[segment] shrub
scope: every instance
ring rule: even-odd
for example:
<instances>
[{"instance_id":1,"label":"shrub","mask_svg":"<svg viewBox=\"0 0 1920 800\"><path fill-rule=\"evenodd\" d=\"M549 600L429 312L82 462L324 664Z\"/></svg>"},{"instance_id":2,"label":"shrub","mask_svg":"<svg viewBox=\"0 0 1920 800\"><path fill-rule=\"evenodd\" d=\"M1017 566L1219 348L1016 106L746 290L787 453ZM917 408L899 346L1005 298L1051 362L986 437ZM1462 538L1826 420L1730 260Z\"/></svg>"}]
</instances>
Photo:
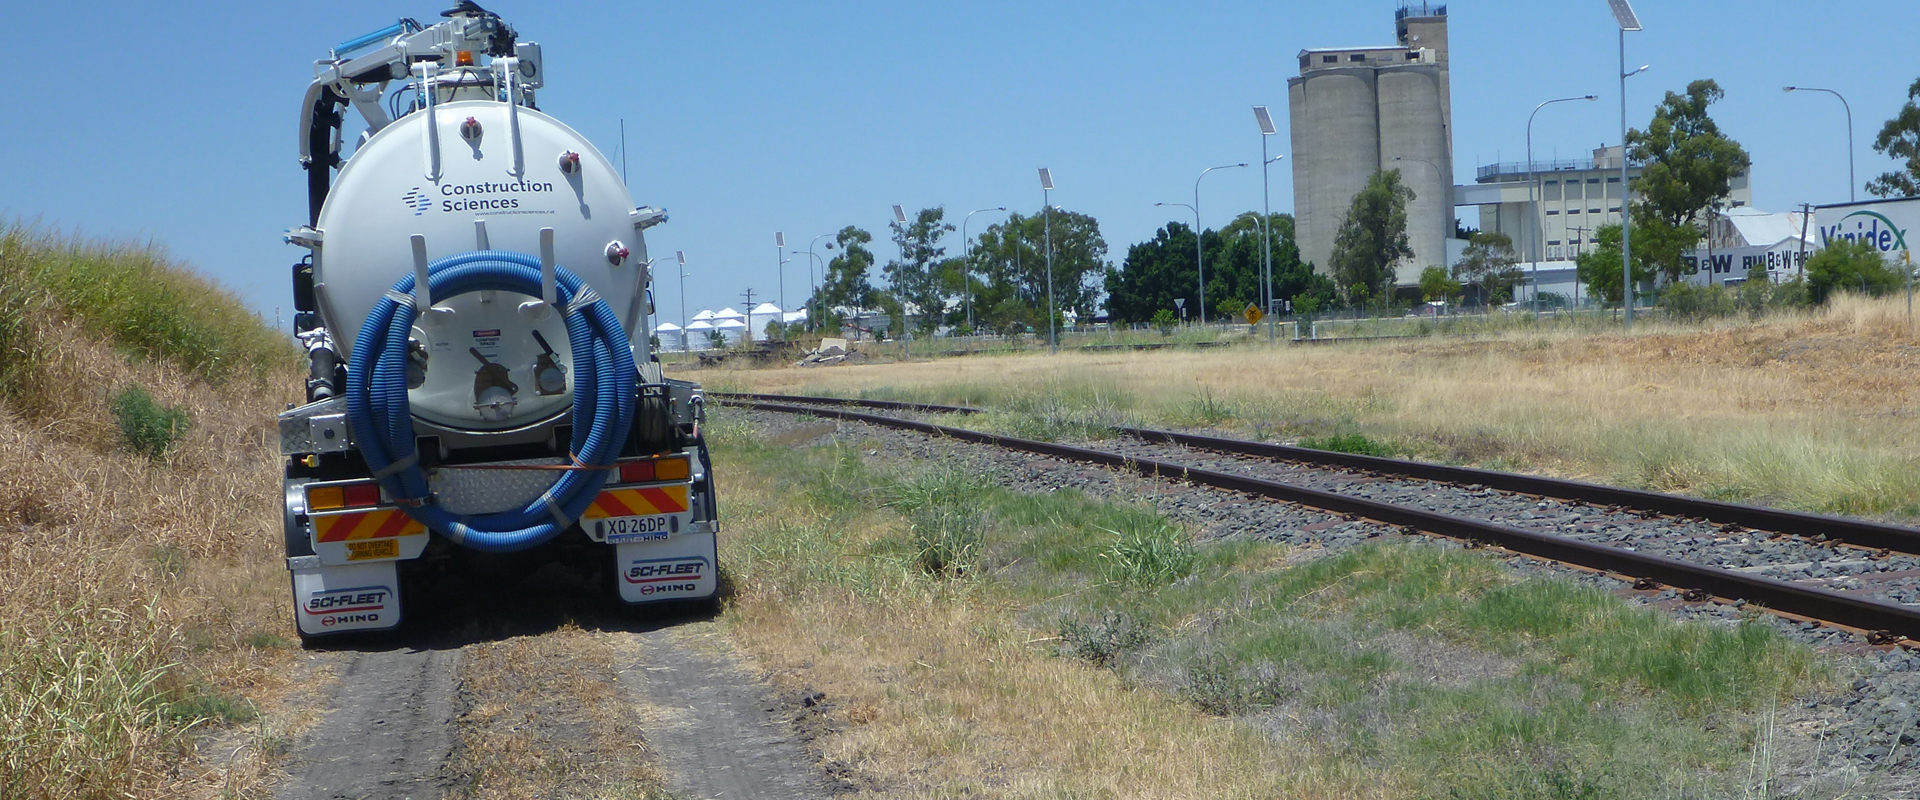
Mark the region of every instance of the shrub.
<instances>
[{"instance_id":1,"label":"shrub","mask_svg":"<svg viewBox=\"0 0 1920 800\"><path fill-rule=\"evenodd\" d=\"M1856 291L1873 297L1892 292L1903 284L1904 278L1901 272L1888 264L1875 244L1862 240L1835 240L1809 259L1806 265L1810 293L1813 303L1824 303L1834 291Z\"/></svg>"},{"instance_id":2,"label":"shrub","mask_svg":"<svg viewBox=\"0 0 1920 800\"><path fill-rule=\"evenodd\" d=\"M1151 642L1152 634L1136 617L1108 609L1097 623L1086 623L1070 616L1060 623L1060 637L1071 654L1099 668L1113 667L1119 657L1130 651L1136 650Z\"/></svg>"},{"instance_id":3,"label":"shrub","mask_svg":"<svg viewBox=\"0 0 1920 800\"><path fill-rule=\"evenodd\" d=\"M1144 526L1127 532L1111 531L1117 538L1099 557L1104 561L1104 577L1109 582L1143 587L1166 585L1192 574L1198 561L1196 550L1182 531L1167 526Z\"/></svg>"},{"instance_id":4,"label":"shrub","mask_svg":"<svg viewBox=\"0 0 1920 800\"><path fill-rule=\"evenodd\" d=\"M1381 457L1393 457L1397 452L1395 448L1387 444L1373 440L1362 434L1354 433L1316 438L1303 438L1297 445L1304 448Z\"/></svg>"},{"instance_id":5,"label":"shrub","mask_svg":"<svg viewBox=\"0 0 1920 800\"><path fill-rule=\"evenodd\" d=\"M161 457L189 430L191 422L186 411L177 407L163 407L142 387L135 385L126 388L113 398L111 409L118 425L122 445L132 452L154 460Z\"/></svg>"}]
</instances>

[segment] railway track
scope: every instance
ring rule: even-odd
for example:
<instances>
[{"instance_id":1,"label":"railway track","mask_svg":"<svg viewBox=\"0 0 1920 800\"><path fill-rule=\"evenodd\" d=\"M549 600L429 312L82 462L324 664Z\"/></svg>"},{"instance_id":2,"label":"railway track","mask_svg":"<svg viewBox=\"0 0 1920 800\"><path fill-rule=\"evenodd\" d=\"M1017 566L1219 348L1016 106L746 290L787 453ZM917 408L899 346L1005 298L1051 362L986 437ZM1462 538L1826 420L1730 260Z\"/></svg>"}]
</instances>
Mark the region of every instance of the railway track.
<instances>
[{"instance_id":1,"label":"railway track","mask_svg":"<svg viewBox=\"0 0 1920 800\"><path fill-rule=\"evenodd\" d=\"M1920 640L1920 530L1881 523L1764 508L1542 477L1438 465L1152 429L1115 427L1126 440L1097 448L1021 439L901 417L897 414L973 414L981 409L906 402L757 394L709 393L719 403L773 412L811 414L967 441L1254 495L1466 541L1494 545L1524 555L1623 576L1642 589L1670 587L1689 600L1745 601L1767 610L1860 630L1872 644Z\"/></svg>"}]
</instances>

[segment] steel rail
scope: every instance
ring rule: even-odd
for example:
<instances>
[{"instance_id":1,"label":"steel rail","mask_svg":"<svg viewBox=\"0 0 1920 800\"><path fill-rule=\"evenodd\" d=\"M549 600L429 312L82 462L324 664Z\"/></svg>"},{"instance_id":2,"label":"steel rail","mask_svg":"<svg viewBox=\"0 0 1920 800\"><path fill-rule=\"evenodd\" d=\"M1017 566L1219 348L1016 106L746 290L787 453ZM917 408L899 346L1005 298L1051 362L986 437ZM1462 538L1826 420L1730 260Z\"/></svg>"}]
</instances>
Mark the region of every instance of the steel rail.
<instances>
[{"instance_id":1,"label":"steel rail","mask_svg":"<svg viewBox=\"0 0 1920 800\"><path fill-rule=\"evenodd\" d=\"M1828 542L1920 555L1920 530L1880 522L1752 506L1571 480L1412 461L1129 426L1113 426L1116 431L1133 438L1221 452L1464 485L1469 484L1505 491L1642 510L1812 538L1823 538ZM720 397L735 397L774 402L835 404L927 413L979 414L976 408L905 402L802 397L768 394L708 394Z\"/></svg>"},{"instance_id":2,"label":"steel rail","mask_svg":"<svg viewBox=\"0 0 1920 800\"><path fill-rule=\"evenodd\" d=\"M1496 545L1511 551L1596 570L1611 572L1731 599L1743 600L1770 609L1879 633L1920 639L1920 607L1887 603L1638 552L1522 530L1485 521L1400 506L1268 480L1058 444L1023 439L821 405L798 405L720 396L724 404L765 411L826 416L1114 468L1152 478L1178 480L1296 503L1336 513L1353 515L1451 538Z\"/></svg>"}]
</instances>

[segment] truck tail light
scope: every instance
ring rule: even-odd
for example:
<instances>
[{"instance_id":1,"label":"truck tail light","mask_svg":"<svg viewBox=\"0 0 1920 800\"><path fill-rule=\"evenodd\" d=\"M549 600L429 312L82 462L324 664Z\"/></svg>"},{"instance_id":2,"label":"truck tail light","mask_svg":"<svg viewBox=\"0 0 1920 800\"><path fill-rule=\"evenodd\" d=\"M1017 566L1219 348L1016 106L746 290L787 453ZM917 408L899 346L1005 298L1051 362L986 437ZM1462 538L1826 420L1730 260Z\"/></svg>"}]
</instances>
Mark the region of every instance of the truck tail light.
<instances>
[{"instance_id":1,"label":"truck tail light","mask_svg":"<svg viewBox=\"0 0 1920 800\"><path fill-rule=\"evenodd\" d=\"M686 480L690 477L690 464L689 457L685 455L670 456L622 461L619 466L619 483L639 483Z\"/></svg>"},{"instance_id":2,"label":"truck tail light","mask_svg":"<svg viewBox=\"0 0 1920 800\"><path fill-rule=\"evenodd\" d=\"M313 511L324 511L378 506L381 498L380 489L377 483L369 481L360 483L311 487L307 490L308 510Z\"/></svg>"}]
</instances>

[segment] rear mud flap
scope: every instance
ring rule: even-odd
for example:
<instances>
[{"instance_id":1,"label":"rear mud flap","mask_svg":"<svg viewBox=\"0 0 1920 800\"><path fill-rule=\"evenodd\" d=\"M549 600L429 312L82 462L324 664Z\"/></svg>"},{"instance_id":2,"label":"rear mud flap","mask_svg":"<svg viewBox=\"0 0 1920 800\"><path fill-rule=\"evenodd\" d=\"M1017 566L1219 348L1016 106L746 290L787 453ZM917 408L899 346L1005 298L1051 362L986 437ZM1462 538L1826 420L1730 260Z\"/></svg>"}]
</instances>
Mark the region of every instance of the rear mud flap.
<instances>
[{"instance_id":1,"label":"rear mud flap","mask_svg":"<svg viewBox=\"0 0 1920 800\"><path fill-rule=\"evenodd\" d=\"M616 581L621 599L630 604L675 600L706 599L715 596L717 589L717 557L714 533L698 533L673 536L663 540L616 545Z\"/></svg>"},{"instance_id":2,"label":"rear mud flap","mask_svg":"<svg viewBox=\"0 0 1920 800\"><path fill-rule=\"evenodd\" d=\"M321 566L317 557L310 556L305 559L293 559L292 580L298 626L303 636L318 636L354 631L387 630L398 625L401 618L396 563L391 561L335 566Z\"/></svg>"}]
</instances>

